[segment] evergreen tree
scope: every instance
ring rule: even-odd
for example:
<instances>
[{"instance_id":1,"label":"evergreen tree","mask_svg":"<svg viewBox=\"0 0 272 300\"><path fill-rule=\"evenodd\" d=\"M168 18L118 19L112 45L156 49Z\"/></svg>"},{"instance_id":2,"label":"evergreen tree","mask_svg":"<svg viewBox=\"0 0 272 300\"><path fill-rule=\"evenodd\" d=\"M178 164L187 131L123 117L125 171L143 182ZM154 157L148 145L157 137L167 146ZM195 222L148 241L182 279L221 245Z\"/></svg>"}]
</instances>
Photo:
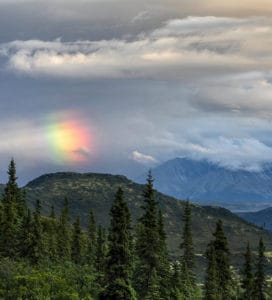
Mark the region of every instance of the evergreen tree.
<instances>
[{"instance_id":1,"label":"evergreen tree","mask_svg":"<svg viewBox=\"0 0 272 300\"><path fill-rule=\"evenodd\" d=\"M99 224L97 231L96 251L95 252L95 260L96 280L97 282L100 287L104 287L105 282L105 278L107 259L107 239L106 232L105 228L100 225Z\"/></svg>"},{"instance_id":2,"label":"evergreen tree","mask_svg":"<svg viewBox=\"0 0 272 300\"><path fill-rule=\"evenodd\" d=\"M189 293L196 288L196 281L194 271L194 249L192 235L191 212L191 207L189 201L186 201L184 210L183 221L184 224L182 236L182 240L181 249L183 250L183 254L181 260L181 275L182 289L189 300Z\"/></svg>"},{"instance_id":3,"label":"evergreen tree","mask_svg":"<svg viewBox=\"0 0 272 300\"><path fill-rule=\"evenodd\" d=\"M88 237L87 254L87 259L89 264L93 265L95 260L96 243L97 239L96 232L97 231L96 224L93 212L91 209L89 215L88 233Z\"/></svg>"},{"instance_id":4,"label":"evergreen tree","mask_svg":"<svg viewBox=\"0 0 272 300\"><path fill-rule=\"evenodd\" d=\"M106 277L107 281L106 288L99 299L108 300L130 300L135 299L135 293L132 288L131 283L131 258L132 260L130 245L131 247L130 228L130 216L128 208L123 196L123 192L120 187L117 192L110 212L111 220L108 239L108 258L106 270Z\"/></svg>"},{"instance_id":5,"label":"evergreen tree","mask_svg":"<svg viewBox=\"0 0 272 300\"><path fill-rule=\"evenodd\" d=\"M43 232L41 220L41 205L39 200L37 200L36 203L36 207L35 211L33 215L32 229L32 233L31 250L30 259L33 264L37 264L38 263L43 259L45 258L45 246Z\"/></svg>"},{"instance_id":6,"label":"evergreen tree","mask_svg":"<svg viewBox=\"0 0 272 300\"><path fill-rule=\"evenodd\" d=\"M21 233L21 240L20 255L23 259L24 258L30 259L30 258L32 254L32 246L33 236L32 227L33 223L32 218L31 211L28 209L26 217L24 219L23 225L22 227L23 229Z\"/></svg>"},{"instance_id":7,"label":"evergreen tree","mask_svg":"<svg viewBox=\"0 0 272 300\"><path fill-rule=\"evenodd\" d=\"M23 218L26 214L26 208L22 194L17 184L16 169L15 163L12 158L8 170L8 181L6 185L2 201L2 208L3 206L0 233L0 254L5 257L15 258L21 250L20 247L20 238L22 227Z\"/></svg>"},{"instance_id":8,"label":"evergreen tree","mask_svg":"<svg viewBox=\"0 0 272 300\"><path fill-rule=\"evenodd\" d=\"M53 219L55 219L55 208L53 204L51 207L51 209L49 217Z\"/></svg>"},{"instance_id":9,"label":"evergreen tree","mask_svg":"<svg viewBox=\"0 0 272 300\"><path fill-rule=\"evenodd\" d=\"M216 267L217 275L218 286L219 296L224 300L230 299L231 291L231 274L229 256L229 252L227 239L223 230L223 225L221 220L218 220L214 234L214 238L213 244L215 252Z\"/></svg>"},{"instance_id":10,"label":"evergreen tree","mask_svg":"<svg viewBox=\"0 0 272 300\"><path fill-rule=\"evenodd\" d=\"M45 228L47 244L47 255L51 261L55 261L55 263L58 259L58 246L57 239L58 239L57 235L58 225L58 221L55 217L55 213L54 206L52 206L51 209L50 217L48 218L48 222L45 224L46 228Z\"/></svg>"},{"instance_id":11,"label":"evergreen tree","mask_svg":"<svg viewBox=\"0 0 272 300\"><path fill-rule=\"evenodd\" d=\"M245 259L244 268L242 274L242 287L244 290L243 295L243 299L246 300L253 300L253 290L254 278L252 268L252 256L249 243L248 242L246 252L244 255Z\"/></svg>"},{"instance_id":12,"label":"evergreen tree","mask_svg":"<svg viewBox=\"0 0 272 300\"><path fill-rule=\"evenodd\" d=\"M59 219L59 223L57 235L57 243L58 255L59 259L64 260L70 260L71 256L71 243L69 225L69 207L67 198L65 198L64 202L64 206L61 212L61 214Z\"/></svg>"},{"instance_id":13,"label":"evergreen tree","mask_svg":"<svg viewBox=\"0 0 272 300\"><path fill-rule=\"evenodd\" d=\"M217 271L216 262L216 258L215 251L213 243L209 244L206 251L207 265L206 275L205 279L204 290L204 299L207 300L218 300L223 298L219 298L218 287Z\"/></svg>"},{"instance_id":14,"label":"evergreen tree","mask_svg":"<svg viewBox=\"0 0 272 300\"><path fill-rule=\"evenodd\" d=\"M183 295L181 291L181 285L182 287L181 281L180 266L176 261L173 265L173 267L171 279L169 289L170 287L170 299L173 300L184 300Z\"/></svg>"},{"instance_id":15,"label":"evergreen tree","mask_svg":"<svg viewBox=\"0 0 272 300\"><path fill-rule=\"evenodd\" d=\"M76 220L73 225L73 235L72 240L71 257L73 262L77 264L80 264L82 261L82 234L80 224L80 220L78 216L76 219Z\"/></svg>"},{"instance_id":16,"label":"evergreen tree","mask_svg":"<svg viewBox=\"0 0 272 300\"><path fill-rule=\"evenodd\" d=\"M136 267L134 277L135 287L139 298L143 300L146 296L151 284L151 282L154 287L154 280L155 276L157 280L157 272L159 268L160 260L160 241L159 237L157 217L158 213L157 207L157 203L155 199L155 192L153 188L153 179L150 171L149 172L146 185L145 186L143 194L144 200L144 204L142 208L144 211L143 216L140 218L138 227L137 228L137 233L136 250L137 256Z\"/></svg>"},{"instance_id":17,"label":"evergreen tree","mask_svg":"<svg viewBox=\"0 0 272 300\"><path fill-rule=\"evenodd\" d=\"M210 243L207 248L206 255L208 262L206 274L205 287L205 299L211 299L226 300L231 299L232 291L232 279L229 258L229 252L227 240L223 230L223 225L221 219L216 224L216 229L213 234L214 238Z\"/></svg>"},{"instance_id":18,"label":"evergreen tree","mask_svg":"<svg viewBox=\"0 0 272 300\"><path fill-rule=\"evenodd\" d=\"M266 282L266 277L264 272L265 262L265 257L264 253L265 251L265 247L262 238L260 238L258 249L258 258L256 267L256 271L254 281L255 282L254 287L254 292L253 290L254 295L254 299L263 300L267 299L266 298L265 294Z\"/></svg>"},{"instance_id":19,"label":"evergreen tree","mask_svg":"<svg viewBox=\"0 0 272 300\"><path fill-rule=\"evenodd\" d=\"M150 282L148 286L147 292L144 298L144 300L155 300L153 299L160 300L165 300L165 299L161 297L160 291L159 284L158 285L159 280L157 277L156 270L154 267L150 276Z\"/></svg>"},{"instance_id":20,"label":"evergreen tree","mask_svg":"<svg viewBox=\"0 0 272 300\"><path fill-rule=\"evenodd\" d=\"M160 295L163 299L169 299L170 295L170 291L169 287L171 283L170 265L169 261L167 245L166 239L167 239L166 233L164 227L164 220L163 215L161 210L159 208L158 213L158 224L159 246L159 263L157 271L157 276L159 285Z\"/></svg>"}]
</instances>

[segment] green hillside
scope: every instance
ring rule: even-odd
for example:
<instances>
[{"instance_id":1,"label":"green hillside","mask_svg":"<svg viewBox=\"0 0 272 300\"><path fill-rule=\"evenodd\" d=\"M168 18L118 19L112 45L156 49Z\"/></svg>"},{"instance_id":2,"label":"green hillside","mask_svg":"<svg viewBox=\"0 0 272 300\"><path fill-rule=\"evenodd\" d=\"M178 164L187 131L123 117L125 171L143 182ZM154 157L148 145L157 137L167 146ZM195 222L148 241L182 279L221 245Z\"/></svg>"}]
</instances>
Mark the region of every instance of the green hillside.
<instances>
[{"instance_id":1,"label":"green hillside","mask_svg":"<svg viewBox=\"0 0 272 300\"><path fill-rule=\"evenodd\" d=\"M141 215L142 195L143 185L137 184L122 176L89 173L85 174L71 173L57 173L44 175L32 181L25 187L27 194L27 201L32 207L37 198L41 200L45 215L49 213L51 205L55 206L57 213L62 206L64 197L67 197L70 204L70 210L72 217L80 216L84 227L87 223L89 209L93 209L98 223L107 226L109 221L108 213L115 193L119 185L123 188L131 211L133 222ZM193 232L196 253L202 254L204 251L214 229L216 220L222 219L224 224L224 229L228 238L231 252L236 255L236 259L240 261L239 257L245 249L247 241L250 241L253 250L255 250L260 236L262 236L266 245L267 251L272 251L272 235L258 227L243 220L234 214L224 208L216 207L193 205L192 210ZM184 206L184 201L177 200L157 192L157 199L164 215L170 253L173 256L179 256L179 251L178 247L181 241L182 218Z\"/></svg>"}]
</instances>

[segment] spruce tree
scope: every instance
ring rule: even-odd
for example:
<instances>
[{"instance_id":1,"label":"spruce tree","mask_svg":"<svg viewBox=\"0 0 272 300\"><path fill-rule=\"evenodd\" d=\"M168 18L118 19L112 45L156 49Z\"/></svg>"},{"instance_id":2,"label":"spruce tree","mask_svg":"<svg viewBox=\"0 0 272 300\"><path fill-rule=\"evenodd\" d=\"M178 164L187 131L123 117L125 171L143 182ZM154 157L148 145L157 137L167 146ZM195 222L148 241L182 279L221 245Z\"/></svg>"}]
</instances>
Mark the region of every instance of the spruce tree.
<instances>
[{"instance_id":1,"label":"spruce tree","mask_svg":"<svg viewBox=\"0 0 272 300\"><path fill-rule=\"evenodd\" d=\"M87 254L87 260L89 264L93 265L95 260L96 243L97 241L96 230L97 232L96 224L93 211L91 209L89 215L88 233L88 237Z\"/></svg>"},{"instance_id":2,"label":"spruce tree","mask_svg":"<svg viewBox=\"0 0 272 300\"><path fill-rule=\"evenodd\" d=\"M57 244L58 256L60 260L70 260L71 256L71 240L69 226L69 207L67 198L65 198L64 202L64 206L61 212L60 218L59 219L59 223L57 233Z\"/></svg>"},{"instance_id":3,"label":"spruce tree","mask_svg":"<svg viewBox=\"0 0 272 300\"><path fill-rule=\"evenodd\" d=\"M170 271L170 267L168 251L167 246L167 238L166 233L164 227L164 218L161 210L159 208L158 213L158 224L159 246L159 263L157 271L157 276L159 285L160 295L163 299L169 299L170 295L171 276Z\"/></svg>"},{"instance_id":4,"label":"spruce tree","mask_svg":"<svg viewBox=\"0 0 272 300\"><path fill-rule=\"evenodd\" d=\"M51 207L51 209L49 217L53 219L55 219L56 215L55 217L55 208L53 204Z\"/></svg>"},{"instance_id":5,"label":"spruce tree","mask_svg":"<svg viewBox=\"0 0 272 300\"><path fill-rule=\"evenodd\" d=\"M183 295L181 291L181 286L182 286L181 282L180 265L180 264L176 262L173 264L173 268L171 276L170 287L169 285L170 293L170 299L173 300L182 300L184 299Z\"/></svg>"},{"instance_id":6,"label":"spruce tree","mask_svg":"<svg viewBox=\"0 0 272 300\"><path fill-rule=\"evenodd\" d=\"M108 259L106 269L106 287L100 298L104 300L130 300L135 299L135 293L131 285L131 276L132 252L130 248L131 244L130 220L130 216L128 208L124 198L122 189L120 187L117 192L110 212L111 220L108 239Z\"/></svg>"},{"instance_id":7,"label":"spruce tree","mask_svg":"<svg viewBox=\"0 0 272 300\"><path fill-rule=\"evenodd\" d=\"M40 262L45 256L45 242L44 238L42 225L41 220L41 205L39 200L37 200L36 203L36 207L35 211L33 215L32 230L32 235L31 248L30 261L34 264L36 264Z\"/></svg>"},{"instance_id":8,"label":"spruce tree","mask_svg":"<svg viewBox=\"0 0 272 300\"><path fill-rule=\"evenodd\" d=\"M72 240L71 255L72 261L76 264L80 264L82 261L82 234L80 224L80 220L78 216L76 219L76 220L73 225L73 233Z\"/></svg>"},{"instance_id":9,"label":"spruce tree","mask_svg":"<svg viewBox=\"0 0 272 300\"><path fill-rule=\"evenodd\" d=\"M21 233L21 238L20 257L30 259L30 258L32 254L32 247L33 235L32 228L33 224L31 212L28 208L27 214L24 219L22 228L23 228L22 232Z\"/></svg>"},{"instance_id":10,"label":"spruce tree","mask_svg":"<svg viewBox=\"0 0 272 300\"><path fill-rule=\"evenodd\" d=\"M107 237L105 228L103 226L99 225L97 229L97 239L96 243L95 260L96 280L99 286L104 288L105 282L106 269L107 259Z\"/></svg>"},{"instance_id":11,"label":"spruce tree","mask_svg":"<svg viewBox=\"0 0 272 300\"><path fill-rule=\"evenodd\" d=\"M159 267L160 261L160 243L157 218L158 214L157 203L155 199L155 192L153 188L153 179L150 171L149 172L143 194L144 205L142 207L143 211L143 215L140 219L137 228L136 252L137 256L136 267L134 277L134 283L138 296L138 298L143 299L147 296L147 294L150 289L150 285L154 286L158 286L158 284L154 284L155 277L157 281L157 272Z\"/></svg>"},{"instance_id":12,"label":"spruce tree","mask_svg":"<svg viewBox=\"0 0 272 300\"><path fill-rule=\"evenodd\" d=\"M265 294L266 282L266 278L264 270L265 266L265 254L264 256L265 248L262 237L260 239L258 249L258 257L257 261L256 270L254 281L255 282L254 287L254 299L263 300L267 299L266 298Z\"/></svg>"},{"instance_id":13,"label":"spruce tree","mask_svg":"<svg viewBox=\"0 0 272 300\"><path fill-rule=\"evenodd\" d=\"M0 231L0 255L6 257L15 258L21 250L20 247L20 237L22 233L22 224L27 211L22 194L17 184L16 169L15 163L12 158L8 170L8 181L6 185L2 201L2 215Z\"/></svg>"},{"instance_id":14,"label":"spruce tree","mask_svg":"<svg viewBox=\"0 0 272 300\"><path fill-rule=\"evenodd\" d=\"M181 275L182 289L188 299L189 299L189 295L191 291L193 291L196 287L196 280L194 270L194 250L192 234L191 213L191 207L189 201L186 201L184 209L183 222L184 224L182 236L182 243L180 246L183 252L181 259Z\"/></svg>"},{"instance_id":15,"label":"spruce tree","mask_svg":"<svg viewBox=\"0 0 272 300\"><path fill-rule=\"evenodd\" d=\"M254 279L252 267L252 256L249 243L248 242L246 252L244 255L245 260L244 267L242 273L242 287L244 291L243 292L243 299L248 300L253 300L253 289Z\"/></svg>"},{"instance_id":16,"label":"spruce tree","mask_svg":"<svg viewBox=\"0 0 272 300\"><path fill-rule=\"evenodd\" d=\"M218 290L218 280L217 275L216 258L215 251L213 243L209 244L206 251L207 265L205 281L204 288L204 299L207 300L216 300L221 299Z\"/></svg>"},{"instance_id":17,"label":"spruce tree","mask_svg":"<svg viewBox=\"0 0 272 300\"><path fill-rule=\"evenodd\" d=\"M147 300L152 300L156 299L157 300L165 300L165 298L162 298L162 297L160 293L159 282L159 278L158 280L156 270L157 269L153 268L150 277L150 282L148 286L147 292L144 298L142 299Z\"/></svg>"},{"instance_id":18,"label":"spruce tree","mask_svg":"<svg viewBox=\"0 0 272 300\"><path fill-rule=\"evenodd\" d=\"M214 238L213 244L215 252L216 268L217 274L218 286L219 296L224 300L230 299L231 291L231 285L232 283L229 256L230 254L229 252L227 239L223 230L223 225L221 220L217 220L216 229L213 235L215 239Z\"/></svg>"},{"instance_id":19,"label":"spruce tree","mask_svg":"<svg viewBox=\"0 0 272 300\"><path fill-rule=\"evenodd\" d=\"M58 221L55 216L55 213L54 206L52 206L51 209L50 217L48 218L47 229L46 227L47 243L47 251L48 256L51 261L57 261L58 259L58 246L57 239Z\"/></svg>"}]
</instances>

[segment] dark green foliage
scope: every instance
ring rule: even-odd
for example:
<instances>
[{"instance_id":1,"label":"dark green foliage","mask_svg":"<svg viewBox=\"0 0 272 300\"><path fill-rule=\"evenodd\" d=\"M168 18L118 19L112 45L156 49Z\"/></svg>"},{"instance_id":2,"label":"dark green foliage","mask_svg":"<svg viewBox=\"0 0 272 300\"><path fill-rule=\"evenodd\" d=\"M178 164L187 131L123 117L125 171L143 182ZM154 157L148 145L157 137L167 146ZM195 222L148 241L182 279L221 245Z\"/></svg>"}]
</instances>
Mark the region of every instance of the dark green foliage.
<instances>
[{"instance_id":1,"label":"dark green foliage","mask_svg":"<svg viewBox=\"0 0 272 300\"><path fill-rule=\"evenodd\" d=\"M267 299L266 298L265 294L266 284L266 278L264 270L265 264L265 257L264 253L265 251L265 247L262 238L260 238L258 250L258 256L257 260L256 271L254 281L254 289L253 293L254 295L254 299L263 300Z\"/></svg>"},{"instance_id":2,"label":"dark green foliage","mask_svg":"<svg viewBox=\"0 0 272 300\"><path fill-rule=\"evenodd\" d=\"M216 229L213 235L214 235L215 240L214 238L213 244L215 252L216 267L218 286L219 297L220 297L224 300L226 300L230 298L231 290L231 276L229 256L229 250L228 246L227 239L223 230L223 225L221 220L219 220L216 225Z\"/></svg>"},{"instance_id":3,"label":"dark green foliage","mask_svg":"<svg viewBox=\"0 0 272 300\"><path fill-rule=\"evenodd\" d=\"M135 293L131 285L131 279L132 251L131 247L130 216L127 205L124 199L123 192L120 187L117 192L110 212L111 220L108 239L108 259L106 269L106 287L101 296L100 299L107 300L131 300L135 299Z\"/></svg>"},{"instance_id":4,"label":"dark green foliage","mask_svg":"<svg viewBox=\"0 0 272 300\"><path fill-rule=\"evenodd\" d=\"M95 256L95 261L96 279L98 284L101 288L104 287L105 283L105 276L107 261L107 239L106 232L105 228L100 225L99 224L97 231L97 238Z\"/></svg>"},{"instance_id":5,"label":"dark green foliage","mask_svg":"<svg viewBox=\"0 0 272 300\"><path fill-rule=\"evenodd\" d=\"M157 203L155 199L155 192L153 188L153 180L151 174L149 172L143 195L144 199L143 214L139 221L137 232L136 249L137 258L138 258L136 262L135 279L134 281L136 290L140 299L144 299L146 297L152 282L152 286L159 285L154 283L154 278L158 279L157 272L159 268L160 262L160 241L157 216L158 216Z\"/></svg>"},{"instance_id":6,"label":"dark green foliage","mask_svg":"<svg viewBox=\"0 0 272 300\"><path fill-rule=\"evenodd\" d=\"M157 276L156 269L152 269L151 275L150 276L150 280L146 294L144 298L142 299L147 300L155 300L153 299L160 300L165 300L165 299L161 297L159 285L159 279Z\"/></svg>"},{"instance_id":7,"label":"dark green foliage","mask_svg":"<svg viewBox=\"0 0 272 300\"><path fill-rule=\"evenodd\" d=\"M171 278L170 269L169 256L168 252L166 239L167 239L166 233L164 227L164 218L161 210L159 210L158 213L158 226L159 244L159 248L158 246L159 251L158 256L159 254L159 264L157 270L157 275L160 293L160 296L164 299L169 299L170 295Z\"/></svg>"},{"instance_id":8,"label":"dark green foliage","mask_svg":"<svg viewBox=\"0 0 272 300\"><path fill-rule=\"evenodd\" d=\"M213 233L214 239L209 244L206 252L207 262L208 262L207 266L205 286L205 299L211 299L226 300L231 299L233 291L232 288L232 279L230 265L229 256L229 252L227 239L223 230L223 225L221 220L217 220L215 232Z\"/></svg>"},{"instance_id":9,"label":"dark green foliage","mask_svg":"<svg viewBox=\"0 0 272 300\"><path fill-rule=\"evenodd\" d=\"M243 294L243 299L246 300L253 300L253 289L254 279L252 267L252 256L250 247L249 242L247 246L246 253L244 254L245 260L244 267L242 271L242 287L244 291Z\"/></svg>"},{"instance_id":10,"label":"dark green foliage","mask_svg":"<svg viewBox=\"0 0 272 300\"><path fill-rule=\"evenodd\" d=\"M194 249L192 236L191 211L191 206L189 202L190 201L186 201L183 217L184 227L183 226L182 241L181 247L183 254L181 260L181 276L182 290L188 299L189 297L190 291L196 289L196 280L194 272L194 265L195 267L194 259Z\"/></svg>"},{"instance_id":11,"label":"dark green foliage","mask_svg":"<svg viewBox=\"0 0 272 300\"><path fill-rule=\"evenodd\" d=\"M171 276L169 288L170 290L170 299L173 300L182 300L183 298L183 296L181 290L181 281L180 266L176 261L173 265L173 268Z\"/></svg>"},{"instance_id":12,"label":"dark green foliage","mask_svg":"<svg viewBox=\"0 0 272 300\"><path fill-rule=\"evenodd\" d=\"M48 218L43 217L42 221L44 234L45 235L47 256L50 260L56 262L58 259L58 236L57 229L58 231L59 220L58 220L51 214L52 215Z\"/></svg>"},{"instance_id":13,"label":"dark green foliage","mask_svg":"<svg viewBox=\"0 0 272 300\"><path fill-rule=\"evenodd\" d=\"M22 228L22 223L24 218L26 214L26 208L23 196L17 184L16 169L14 160L12 159L9 166L8 173L9 177L4 193L2 203L2 211L0 233L0 253L2 257L6 257L15 258L20 250L20 236Z\"/></svg>"},{"instance_id":14,"label":"dark green foliage","mask_svg":"<svg viewBox=\"0 0 272 300\"><path fill-rule=\"evenodd\" d=\"M80 264L82 261L82 234L80 225L80 221L79 216L74 223L73 226L72 244L71 247L71 255L72 261L76 264Z\"/></svg>"},{"instance_id":15,"label":"dark green foliage","mask_svg":"<svg viewBox=\"0 0 272 300\"><path fill-rule=\"evenodd\" d=\"M51 211L49 216L51 216L49 217L55 219L55 208L53 204L51 207Z\"/></svg>"},{"instance_id":16,"label":"dark green foliage","mask_svg":"<svg viewBox=\"0 0 272 300\"><path fill-rule=\"evenodd\" d=\"M205 280L204 291L204 299L207 300L215 300L219 299L218 296L219 295L218 288L217 268L216 265L216 256L214 246L213 244L209 244L207 248L206 254L207 262L207 267Z\"/></svg>"},{"instance_id":17,"label":"dark green foliage","mask_svg":"<svg viewBox=\"0 0 272 300\"><path fill-rule=\"evenodd\" d=\"M64 206L61 212L61 214L59 219L59 223L57 231L57 246L58 256L60 260L70 260L71 254L71 241L69 221L69 210L68 201L65 197Z\"/></svg>"},{"instance_id":18,"label":"dark green foliage","mask_svg":"<svg viewBox=\"0 0 272 300\"><path fill-rule=\"evenodd\" d=\"M87 254L87 261L92 265L93 265L95 260L96 244L97 240L96 231L97 231L96 224L93 211L91 209L89 215L88 233L88 237Z\"/></svg>"},{"instance_id":19,"label":"dark green foliage","mask_svg":"<svg viewBox=\"0 0 272 300\"><path fill-rule=\"evenodd\" d=\"M32 224L33 224L31 212L32 211L28 210L27 214L24 219L22 226L20 249L19 255L22 257L26 258L30 258L32 254L32 242L33 238L32 231Z\"/></svg>"},{"instance_id":20,"label":"dark green foliage","mask_svg":"<svg viewBox=\"0 0 272 300\"><path fill-rule=\"evenodd\" d=\"M33 215L33 220L31 230L31 240L30 249L31 249L29 258L32 263L35 264L39 263L45 256L45 242L44 238L42 225L41 220L41 207L40 202L41 201L37 200L36 205L36 209Z\"/></svg>"}]
</instances>

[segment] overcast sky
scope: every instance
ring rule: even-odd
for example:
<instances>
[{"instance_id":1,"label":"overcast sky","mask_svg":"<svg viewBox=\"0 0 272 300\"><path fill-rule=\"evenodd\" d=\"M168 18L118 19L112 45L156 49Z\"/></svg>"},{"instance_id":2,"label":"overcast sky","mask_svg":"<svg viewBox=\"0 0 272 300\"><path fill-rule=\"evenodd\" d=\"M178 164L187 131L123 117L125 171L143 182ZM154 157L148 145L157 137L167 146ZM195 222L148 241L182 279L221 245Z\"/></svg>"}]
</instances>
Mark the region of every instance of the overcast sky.
<instances>
[{"instance_id":1,"label":"overcast sky","mask_svg":"<svg viewBox=\"0 0 272 300\"><path fill-rule=\"evenodd\" d=\"M175 157L205 158L229 168L240 168L256 171L272 159L272 6L269 0L220 1L214 0L163 0L62 0L0 0L0 171L0 181L5 182L8 162L11 157L16 159L21 184L43 173L69 170L85 172L107 172L135 177L149 168Z\"/></svg>"}]
</instances>

